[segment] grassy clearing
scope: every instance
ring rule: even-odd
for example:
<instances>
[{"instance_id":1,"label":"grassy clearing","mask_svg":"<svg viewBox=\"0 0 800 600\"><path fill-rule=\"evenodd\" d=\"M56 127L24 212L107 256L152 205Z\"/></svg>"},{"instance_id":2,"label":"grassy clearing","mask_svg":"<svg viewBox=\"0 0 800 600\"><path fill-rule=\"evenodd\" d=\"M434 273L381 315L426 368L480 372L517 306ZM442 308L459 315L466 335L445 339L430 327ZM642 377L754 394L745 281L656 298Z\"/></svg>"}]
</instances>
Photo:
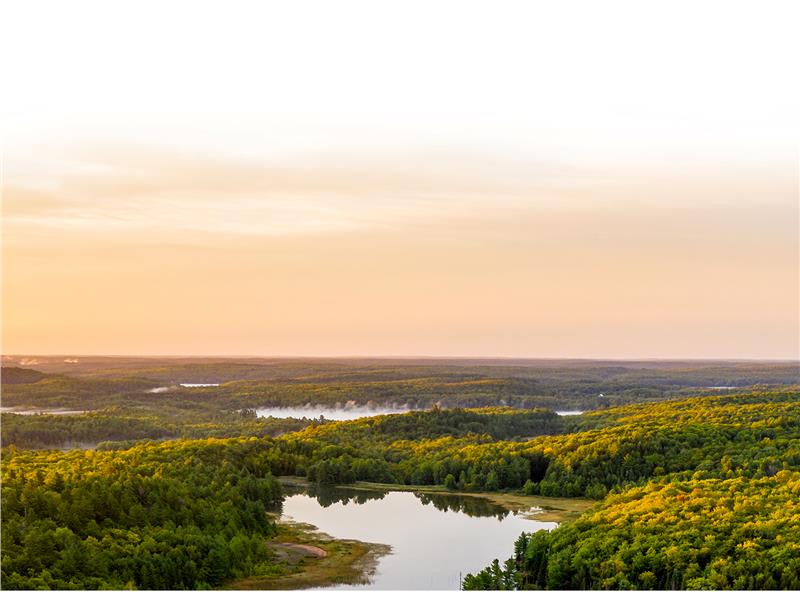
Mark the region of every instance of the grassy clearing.
<instances>
[{"instance_id":1,"label":"grassy clearing","mask_svg":"<svg viewBox=\"0 0 800 600\"><path fill-rule=\"evenodd\" d=\"M525 518L538 521L562 523L574 520L589 508L595 504L594 500L583 498L568 498L525 495L507 492L473 492L459 491L455 492L442 486L410 485L387 484L367 482L358 482L350 485L335 486L340 488L380 491L398 491L421 492L432 494L454 494L484 498L514 512L531 511ZM305 487L311 486L306 479L299 477L280 477L280 481L288 486Z\"/></svg>"},{"instance_id":2,"label":"grassy clearing","mask_svg":"<svg viewBox=\"0 0 800 600\"><path fill-rule=\"evenodd\" d=\"M323 587L342 584L366 584L373 573L379 558L390 552L389 546L352 540L335 539L317 530L314 526L302 523L280 522L279 533L267 543L278 562L274 573L237 580L228 584L227 589L240 590L290 590ZM316 556L317 552L306 547L312 547L324 551L326 556Z\"/></svg>"}]
</instances>

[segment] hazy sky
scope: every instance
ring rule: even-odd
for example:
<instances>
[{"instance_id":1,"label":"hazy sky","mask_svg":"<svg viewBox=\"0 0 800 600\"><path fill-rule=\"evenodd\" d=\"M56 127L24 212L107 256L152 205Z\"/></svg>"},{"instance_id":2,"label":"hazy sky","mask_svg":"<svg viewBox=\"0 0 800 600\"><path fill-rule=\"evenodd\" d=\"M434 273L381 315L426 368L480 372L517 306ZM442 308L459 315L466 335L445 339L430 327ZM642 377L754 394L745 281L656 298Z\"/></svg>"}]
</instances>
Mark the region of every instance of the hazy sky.
<instances>
[{"instance_id":1,"label":"hazy sky","mask_svg":"<svg viewBox=\"0 0 800 600\"><path fill-rule=\"evenodd\" d=\"M366 2L182 3L34 2L14 2L4 15L0 46L4 57L3 134L3 354L423 355L561 357L800 358L798 163L798 89L794 60L800 51L794 29L798 12L790 2L573 3Z\"/></svg>"}]
</instances>

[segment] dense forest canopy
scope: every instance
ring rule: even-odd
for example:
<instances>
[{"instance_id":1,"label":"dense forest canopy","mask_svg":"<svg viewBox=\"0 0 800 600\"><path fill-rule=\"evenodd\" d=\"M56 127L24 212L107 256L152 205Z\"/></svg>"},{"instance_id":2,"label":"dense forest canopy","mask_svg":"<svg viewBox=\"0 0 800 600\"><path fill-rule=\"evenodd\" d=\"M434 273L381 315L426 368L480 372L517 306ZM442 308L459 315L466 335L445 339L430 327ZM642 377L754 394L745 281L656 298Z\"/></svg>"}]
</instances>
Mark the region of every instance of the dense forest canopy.
<instances>
[{"instance_id":1,"label":"dense forest canopy","mask_svg":"<svg viewBox=\"0 0 800 600\"><path fill-rule=\"evenodd\" d=\"M270 558L263 540L274 531L274 523L266 511L280 507L281 488L272 475L269 452L258 451L239 440L208 440L139 445L125 451L89 451L20 453L6 450L3 460L2 507L2 584L4 589L190 589L214 587L233 577L245 576L269 567Z\"/></svg>"},{"instance_id":2,"label":"dense forest canopy","mask_svg":"<svg viewBox=\"0 0 800 600\"><path fill-rule=\"evenodd\" d=\"M18 405L77 406L80 399L89 414L2 415L2 585L4 589L197 589L218 587L233 579L276 572L276 559L264 541L275 533L275 517L284 493L275 477L293 475L321 485L319 494L330 498L326 485L363 481L393 485L429 485L462 493L502 491L527 495L589 497L598 501L594 509L548 533L524 534L509 551L510 559L464 578L466 589L797 589L800 569L800 506L800 391L796 388L754 390L615 406L564 417L545 407L440 408L340 422L259 418L214 388L157 394L131 390L154 382L139 374L35 375L17 369L3 387ZM449 386L460 393L471 386L498 385L493 379L450 381L439 372L423 380L425 386ZM77 450L26 450L77 442L96 447ZM235 389L266 385L262 379L234 384ZM355 380L360 366L346 365ZM319 370L301 377L322 378ZM434 495L425 501L444 502Z\"/></svg>"},{"instance_id":3,"label":"dense forest canopy","mask_svg":"<svg viewBox=\"0 0 800 600\"><path fill-rule=\"evenodd\" d=\"M502 565L497 560L483 571L465 578L464 589L695 589L773 589L800 590L800 477L796 465L791 469L783 469L769 477L695 478L685 481L657 480L608 496L602 504L574 522L563 525L553 531L521 535L514 548L514 555Z\"/></svg>"},{"instance_id":4,"label":"dense forest canopy","mask_svg":"<svg viewBox=\"0 0 800 600\"><path fill-rule=\"evenodd\" d=\"M3 369L5 405L94 410L113 404L146 407L163 403L228 410L266 406L371 406L391 405L407 408L428 408L436 404L446 407L514 406L522 408L543 407L561 410L594 408L684 396L719 393L718 389L800 384L800 370L797 362L705 362L479 360L443 361L416 359L171 359L79 357L3 357ZM180 388L181 383L220 383L217 388ZM21 369L28 373L25 381L20 374ZM162 393L154 394L149 391L164 388ZM23 388L15 383L32 383Z\"/></svg>"},{"instance_id":5,"label":"dense forest canopy","mask_svg":"<svg viewBox=\"0 0 800 600\"><path fill-rule=\"evenodd\" d=\"M547 408L554 410L584 410L678 397L720 394L720 388L777 389L800 382L800 370L796 363L554 361L391 359L171 359L82 357L4 357L2 371L2 409L24 414L4 416L2 443L24 448L89 448L105 442L123 443L161 439L250 436L273 436L312 425L310 420L257 418L256 407L310 407L316 417L327 408L379 410L388 406L396 410L484 407ZM81 411L84 415L54 414L48 417L30 413ZM182 383L215 383L214 387L182 387Z\"/></svg>"}]
</instances>

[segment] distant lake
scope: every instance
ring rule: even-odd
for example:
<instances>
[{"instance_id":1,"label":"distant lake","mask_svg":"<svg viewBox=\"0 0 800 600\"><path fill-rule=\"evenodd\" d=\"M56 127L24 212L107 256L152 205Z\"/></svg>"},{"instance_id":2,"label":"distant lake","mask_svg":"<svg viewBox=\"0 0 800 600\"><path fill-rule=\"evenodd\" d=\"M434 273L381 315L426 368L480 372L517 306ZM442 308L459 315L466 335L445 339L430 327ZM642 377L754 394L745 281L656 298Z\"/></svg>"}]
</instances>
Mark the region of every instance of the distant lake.
<instances>
[{"instance_id":1,"label":"distant lake","mask_svg":"<svg viewBox=\"0 0 800 600\"><path fill-rule=\"evenodd\" d=\"M430 590L459 590L459 575L481 570L497 558L503 563L513 552L513 543L522 532L553 529L557 524L550 522L540 522L524 518L525 513L514 513L484 498L454 494L429 494L414 492L381 492L350 490L343 488L321 488L315 491L298 491L284 500L281 519L312 524L322 532L338 538L391 545L391 553L380 558L374 575L367 585L344 585L323 589Z\"/></svg>"},{"instance_id":2,"label":"distant lake","mask_svg":"<svg viewBox=\"0 0 800 600\"><path fill-rule=\"evenodd\" d=\"M156 387L150 389L146 391L149 393L161 393L171 391L176 391L179 387L184 388L193 388L216 387L221 385L218 383L180 383L176 385L178 386L173 385Z\"/></svg>"},{"instance_id":3,"label":"distant lake","mask_svg":"<svg viewBox=\"0 0 800 600\"><path fill-rule=\"evenodd\" d=\"M255 409L258 417L293 418L306 418L313 419L318 418L322 415L326 420L349 420L385 414L394 414L408 412L409 408L400 408L384 407L371 409L365 407L341 408L334 408L323 406L301 406L297 407L264 407Z\"/></svg>"},{"instance_id":4,"label":"distant lake","mask_svg":"<svg viewBox=\"0 0 800 600\"><path fill-rule=\"evenodd\" d=\"M73 415L84 414L89 411L81 410L64 409L62 408L46 409L32 408L30 409L22 407L0 407L0 412L21 415L35 415L39 414L44 415Z\"/></svg>"},{"instance_id":5,"label":"distant lake","mask_svg":"<svg viewBox=\"0 0 800 600\"><path fill-rule=\"evenodd\" d=\"M334 408L323 406L300 406L298 407L263 407L255 409L258 417L293 418L302 418L315 419L321 416L329 420L349 420L386 414L395 414L409 412L409 408L391 407L378 407L372 408L364 407L342 408ZM558 415L565 416L582 414L584 411L555 411Z\"/></svg>"},{"instance_id":6,"label":"distant lake","mask_svg":"<svg viewBox=\"0 0 800 600\"><path fill-rule=\"evenodd\" d=\"M188 388L203 387L217 387L221 384L217 383L180 383L179 386Z\"/></svg>"}]
</instances>

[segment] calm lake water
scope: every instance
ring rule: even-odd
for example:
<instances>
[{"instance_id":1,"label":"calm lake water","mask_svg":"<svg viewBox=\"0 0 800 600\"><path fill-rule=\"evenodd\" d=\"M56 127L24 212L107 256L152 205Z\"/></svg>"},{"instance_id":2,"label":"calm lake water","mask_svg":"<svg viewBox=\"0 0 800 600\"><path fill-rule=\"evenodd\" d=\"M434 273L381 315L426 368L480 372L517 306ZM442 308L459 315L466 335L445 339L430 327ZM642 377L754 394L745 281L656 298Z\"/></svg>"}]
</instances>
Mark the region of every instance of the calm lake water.
<instances>
[{"instance_id":1,"label":"calm lake water","mask_svg":"<svg viewBox=\"0 0 800 600\"><path fill-rule=\"evenodd\" d=\"M486 499L454 494L428 494L409 492L369 492L336 488L322 488L315 491L298 491L284 500L282 519L313 524L322 532L337 538L384 544L392 546L391 553L379 559L376 571L368 585L345 585L324 589L435 590L459 590L459 576L487 567L495 557L504 562L513 552L513 543L521 533L554 528L556 523L534 521L512 512Z\"/></svg>"},{"instance_id":2,"label":"calm lake water","mask_svg":"<svg viewBox=\"0 0 800 600\"><path fill-rule=\"evenodd\" d=\"M187 388L206 387L217 387L221 384L217 383L180 383L179 386Z\"/></svg>"},{"instance_id":3,"label":"calm lake water","mask_svg":"<svg viewBox=\"0 0 800 600\"><path fill-rule=\"evenodd\" d=\"M39 414L44 415L73 415L84 414L89 411L56 408L54 409L38 409L36 408L30 409L18 407L0 407L0 412L22 415L35 415Z\"/></svg>"},{"instance_id":4,"label":"calm lake water","mask_svg":"<svg viewBox=\"0 0 800 600\"><path fill-rule=\"evenodd\" d=\"M214 387L218 387L221 385L218 383L180 383L176 385L178 386L173 385L165 386L161 386L153 388L146 391L149 393L161 393L169 391L174 391L180 388L199 388Z\"/></svg>"},{"instance_id":5,"label":"calm lake water","mask_svg":"<svg viewBox=\"0 0 800 600\"><path fill-rule=\"evenodd\" d=\"M386 414L395 414L409 412L408 408L401 407L395 408L391 407L369 408L333 408L322 406L302 406L298 407L267 407L255 408L258 417L293 418L305 418L314 419L322 416L329 420L352 420L360 418ZM562 416L582 414L583 411L555 411Z\"/></svg>"},{"instance_id":6,"label":"calm lake water","mask_svg":"<svg viewBox=\"0 0 800 600\"><path fill-rule=\"evenodd\" d=\"M374 409L364 408L334 408L322 406L302 406L298 407L263 407L255 409L258 417L295 418L305 418L314 419L322 416L329 420L349 420L385 414L394 414L408 412L409 408L401 408L383 407Z\"/></svg>"}]
</instances>

